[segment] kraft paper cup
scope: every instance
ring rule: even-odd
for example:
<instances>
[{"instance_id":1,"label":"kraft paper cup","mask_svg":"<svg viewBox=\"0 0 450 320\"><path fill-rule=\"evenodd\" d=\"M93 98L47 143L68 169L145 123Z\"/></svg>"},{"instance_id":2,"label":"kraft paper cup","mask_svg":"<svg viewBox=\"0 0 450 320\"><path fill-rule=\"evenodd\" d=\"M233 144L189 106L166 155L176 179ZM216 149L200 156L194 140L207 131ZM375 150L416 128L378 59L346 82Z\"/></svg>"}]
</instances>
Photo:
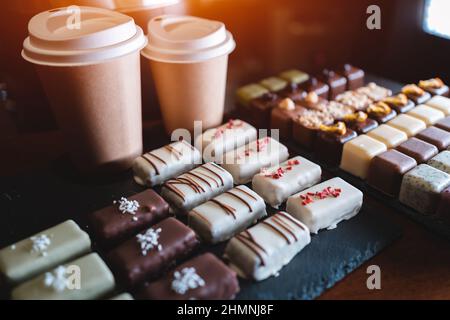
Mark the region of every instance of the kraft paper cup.
<instances>
[{"instance_id":1,"label":"kraft paper cup","mask_svg":"<svg viewBox=\"0 0 450 320\"><path fill-rule=\"evenodd\" d=\"M166 130L170 134L174 129L183 128L193 131L194 127L194 121L202 121L203 129L214 127L220 125L223 119L227 73L228 57L235 47L235 43L231 33L227 31L223 23L190 16L165 15L152 19L149 23L148 46L142 51L142 55L147 58L154 80Z\"/></svg>"},{"instance_id":2,"label":"kraft paper cup","mask_svg":"<svg viewBox=\"0 0 450 320\"><path fill-rule=\"evenodd\" d=\"M141 28L137 27L132 18L122 14L104 9L81 7L79 19L73 17L74 13L64 8L56 9L44 12L31 19L29 25L29 37L24 41L23 58L35 65L59 126L65 136L67 145L72 159L79 169L84 172L114 172L129 168L136 157L142 154L142 135L140 69L140 51L146 44L146 39Z\"/></svg>"}]
</instances>

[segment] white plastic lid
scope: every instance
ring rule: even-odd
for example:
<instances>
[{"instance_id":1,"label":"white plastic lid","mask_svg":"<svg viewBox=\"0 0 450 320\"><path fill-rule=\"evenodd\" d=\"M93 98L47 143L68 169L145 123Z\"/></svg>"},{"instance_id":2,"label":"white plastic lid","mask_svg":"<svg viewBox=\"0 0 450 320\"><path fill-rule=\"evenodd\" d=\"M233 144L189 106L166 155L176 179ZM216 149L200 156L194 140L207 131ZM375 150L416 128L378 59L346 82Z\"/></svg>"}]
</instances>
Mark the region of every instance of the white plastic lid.
<instances>
[{"instance_id":1,"label":"white plastic lid","mask_svg":"<svg viewBox=\"0 0 450 320\"><path fill-rule=\"evenodd\" d=\"M231 33L226 30L225 26L222 22L209 20L190 16L164 15L153 19L149 22L148 31L149 29L148 39L149 43L142 52L145 57L152 60L174 63L190 63L202 61L229 54L235 49L236 44Z\"/></svg>"},{"instance_id":2,"label":"white plastic lid","mask_svg":"<svg viewBox=\"0 0 450 320\"><path fill-rule=\"evenodd\" d=\"M142 49L147 43L147 39L144 35L142 29L135 24L133 19L123 14L105 9L85 7L51 9L35 16L29 21L29 37L25 40L22 55L25 59L35 64L60 66L92 64L119 57ZM78 12L73 10L79 8Z\"/></svg>"},{"instance_id":3,"label":"white plastic lid","mask_svg":"<svg viewBox=\"0 0 450 320\"><path fill-rule=\"evenodd\" d=\"M138 10L143 10L163 8L164 7L174 5L180 3L181 0L115 0L115 9L121 12L130 12Z\"/></svg>"}]
</instances>

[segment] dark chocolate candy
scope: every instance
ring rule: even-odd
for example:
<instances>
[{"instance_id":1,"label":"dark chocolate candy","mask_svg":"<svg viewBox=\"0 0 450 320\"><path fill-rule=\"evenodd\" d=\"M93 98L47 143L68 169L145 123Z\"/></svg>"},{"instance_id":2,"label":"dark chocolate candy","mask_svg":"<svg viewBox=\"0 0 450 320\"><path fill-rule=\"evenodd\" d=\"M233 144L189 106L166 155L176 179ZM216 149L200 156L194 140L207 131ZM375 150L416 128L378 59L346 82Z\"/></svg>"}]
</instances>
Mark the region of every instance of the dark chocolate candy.
<instances>
[{"instance_id":1,"label":"dark chocolate candy","mask_svg":"<svg viewBox=\"0 0 450 320\"><path fill-rule=\"evenodd\" d=\"M368 116L373 119L377 121L379 124L383 124L386 123L391 120L397 116L397 112L395 110L391 109L391 111L387 114L381 114L373 113L368 111Z\"/></svg>"},{"instance_id":2,"label":"dark chocolate candy","mask_svg":"<svg viewBox=\"0 0 450 320\"><path fill-rule=\"evenodd\" d=\"M129 201L136 201L140 204L135 214L123 213L119 210L120 202L109 207L96 211L89 216L90 225L93 231L95 239L104 245L113 245L119 241L127 238L135 234L141 230L154 224L170 215L168 203L153 190L149 189L145 191L128 198Z\"/></svg>"},{"instance_id":3,"label":"dark chocolate candy","mask_svg":"<svg viewBox=\"0 0 450 320\"><path fill-rule=\"evenodd\" d=\"M329 86L326 84L320 81L316 78L315 77L311 77L311 78L300 86L300 87L308 93L313 92L314 92L320 97L326 99L328 99L329 93Z\"/></svg>"},{"instance_id":4,"label":"dark chocolate candy","mask_svg":"<svg viewBox=\"0 0 450 320\"><path fill-rule=\"evenodd\" d=\"M398 97L404 94L399 94L386 98L383 102L387 103L389 106L399 114L408 112L414 108L415 104L412 100L408 99L406 95L403 96L403 99L395 99Z\"/></svg>"},{"instance_id":5,"label":"dark chocolate candy","mask_svg":"<svg viewBox=\"0 0 450 320\"><path fill-rule=\"evenodd\" d=\"M341 135L336 133L330 132L319 131L316 138L314 145L314 151L319 160L331 166L335 166L339 165L342 157L343 145L347 142L357 137L357 133L351 129L347 128L345 134Z\"/></svg>"},{"instance_id":6,"label":"dark chocolate candy","mask_svg":"<svg viewBox=\"0 0 450 320\"><path fill-rule=\"evenodd\" d=\"M135 286L141 282L149 279L153 279L178 259L185 257L199 244L199 242L193 230L174 218L169 218L151 227L152 231L147 235L150 242L155 231L159 236L157 243L153 248L146 250L142 247L143 241L138 238L145 235L148 230L143 231L141 235L135 237L127 241L111 251L107 256L107 260L118 279L125 287L130 288Z\"/></svg>"},{"instance_id":7,"label":"dark chocolate candy","mask_svg":"<svg viewBox=\"0 0 450 320\"><path fill-rule=\"evenodd\" d=\"M220 260L209 252L190 260L181 265L161 279L146 286L138 296L140 299L161 300L224 300L233 299L239 291L239 283L235 272L228 267ZM183 275L193 271L194 276L198 275L197 281L194 281L194 286L185 285L188 279L183 279ZM178 281L175 281L175 273L178 273Z\"/></svg>"},{"instance_id":8,"label":"dark chocolate candy","mask_svg":"<svg viewBox=\"0 0 450 320\"><path fill-rule=\"evenodd\" d=\"M437 78L432 78L434 79L424 80L419 82L419 87L433 95L438 95L448 97L449 95L449 87L443 83L441 79Z\"/></svg>"},{"instance_id":9,"label":"dark chocolate candy","mask_svg":"<svg viewBox=\"0 0 450 320\"><path fill-rule=\"evenodd\" d=\"M294 118L292 136L293 134L293 140L303 147L309 149L313 146L319 128L321 124L326 125L331 125L334 120L330 115L319 111L309 110L299 118L295 119Z\"/></svg>"},{"instance_id":10,"label":"dark chocolate candy","mask_svg":"<svg viewBox=\"0 0 450 320\"><path fill-rule=\"evenodd\" d=\"M354 90L363 86L364 86L365 78L365 74L363 70L359 68L355 67L350 64L345 64L340 68L338 69L338 73L346 78L347 82L347 85L346 90Z\"/></svg>"},{"instance_id":11,"label":"dark chocolate candy","mask_svg":"<svg viewBox=\"0 0 450 320\"><path fill-rule=\"evenodd\" d=\"M415 137L434 145L440 150L438 151L442 151L446 149L450 146L450 132L448 132L439 128L433 126L424 130L417 135Z\"/></svg>"},{"instance_id":12,"label":"dark chocolate candy","mask_svg":"<svg viewBox=\"0 0 450 320\"><path fill-rule=\"evenodd\" d=\"M338 74L333 71L325 69L320 76L320 79L329 86L329 93L328 98L329 100L333 100L340 94L346 91L347 85L347 80L345 77Z\"/></svg>"},{"instance_id":13,"label":"dark chocolate candy","mask_svg":"<svg viewBox=\"0 0 450 320\"><path fill-rule=\"evenodd\" d=\"M369 132L378 127L378 122L372 119L368 118L366 120L362 121L346 121L347 126L351 129L355 131L359 134L364 134Z\"/></svg>"},{"instance_id":14,"label":"dark chocolate candy","mask_svg":"<svg viewBox=\"0 0 450 320\"><path fill-rule=\"evenodd\" d=\"M240 115L243 120L251 124L257 128L257 129L264 128L266 129L269 128L272 109L276 107L281 100L281 97L274 93L267 93L262 96L258 98L251 100L248 106L242 106L240 109Z\"/></svg>"},{"instance_id":15,"label":"dark chocolate candy","mask_svg":"<svg viewBox=\"0 0 450 320\"><path fill-rule=\"evenodd\" d=\"M429 143L413 137L409 139L405 142L399 145L396 149L401 152L415 159L418 164L425 163L433 157L439 153L437 147Z\"/></svg>"},{"instance_id":16,"label":"dark chocolate candy","mask_svg":"<svg viewBox=\"0 0 450 320\"><path fill-rule=\"evenodd\" d=\"M294 102L298 102L303 100L306 98L307 92L300 88L299 84L298 84L291 82L283 89L279 92L278 93L280 97L285 98L289 98L293 100Z\"/></svg>"},{"instance_id":17,"label":"dark chocolate candy","mask_svg":"<svg viewBox=\"0 0 450 320\"><path fill-rule=\"evenodd\" d=\"M437 211L437 216L438 214L439 218L446 222L448 224L450 224L450 187L448 187L440 194L440 198Z\"/></svg>"},{"instance_id":18,"label":"dark chocolate candy","mask_svg":"<svg viewBox=\"0 0 450 320\"><path fill-rule=\"evenodd\" d=\"M443 130L449 131L450 133L450 116L449 116L445 118L436 123L435 126Z\"/></svg>"},{"instance_id":19,"label":"dark chocolate candy","mask_svg":"<svg viewBox=\"0 0 450 320\"><path fill-rule=\"evenodd\" d=\"M279 129L279 135L281 139L285 139L287 140L292 138L293 126L294 120L296 119L304 112L305 108L300 106L296 106L294 110L288 110L280 108L274 108L272 111L270 129Z\"/></svg>"},{"instance_id":20,"label":"dark chocolate candy","mask_svg":"<svg viewBox=\"0 0 450 320\"><path fill-rule=\"evenodd\" d=\"M406 93L407 97L415 103L416 105L423 104L431 98L431 94L425 91L423 91L423 94L419 95L414 94L410 94Z\"/></svg>"},{"instance_id":21,"label":"dark chocolate candy","mask_svg":"<svg viewBox=\"0 0 450 320\"><path fill-rule=\"evenodd\" d=\"M412 158L396 150L392 149L385 152L373 158L370 164L367 180L369 185L385 194L394 197L398 196L403 178L403 175L412 169L417 166L417 162Z\"/></svg>"}]
</instances>

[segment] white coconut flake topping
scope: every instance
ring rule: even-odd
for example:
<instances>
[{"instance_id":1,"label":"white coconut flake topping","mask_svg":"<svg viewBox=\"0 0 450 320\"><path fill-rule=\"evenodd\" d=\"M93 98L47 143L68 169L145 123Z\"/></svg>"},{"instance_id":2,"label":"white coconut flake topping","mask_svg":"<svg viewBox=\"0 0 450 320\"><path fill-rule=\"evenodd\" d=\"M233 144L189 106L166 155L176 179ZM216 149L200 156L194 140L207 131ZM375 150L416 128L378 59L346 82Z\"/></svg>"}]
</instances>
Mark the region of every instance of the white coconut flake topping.
<instances>
[{"instance_id":1,"label":"white coconut flake topping","mask_svg":"<svg viewBox=\"0 0 450 320\"><path fill-rule=\"evenodd\" d=\"M155 247L158 251L162 251L162 247L159 243L159 238L162 230L163 229L159 228L155 231L153 228L149 228L144 234L140 234L136 235L138 243L140 244L141 250L143 256L146 256L149 251L155 249Z\"/></svg>"},{"instance_id":2,"label":"white coconut flake topping","mask_svg":"<svg viewBox=\"0 0 450 320\"><path fill-rule=\"evenodd\" d=\"M185 268L180 271L176 271L174 274L174 279L171 286L172 290L181 295L185 294L188 290L195 289L199 287L203 287L205 285L205 281L197 274L195 268L191 267L192 268Z\"/></svg>"},{"instance_id":3,"label":"white coconut flake topping","mask_svg":"<svg viewBox=\"0 0 450 320\"><path fill-rule=\"evenodd\" d=\"M128 200L127 198L123 197L118 201L114 201L113 203L115 204L119 203L119 211L123 214L128 214L135 215L137 212L140 206L139 202L135 200ZM138 221L138 217L133 217L132 220L134 221Z\"/></svg>"},{"instance_id":4,"label":"white coconut flake topping","mask_svg":"<svg viewBox=\"0 0 450 320\"><path fill-rule=\"evenodd\" d=\"M30 239L32 242L32 247L31 251L37 253L38 253L42 256L47 256L47 251L50 245L51 245L51 241L49 237L47 235L43 234L42 235L31 237Z\"/></svg>"},{"instance_id":5,"label":"white coconut flake topping","mask_svg":"<svg viewBox=\"0 0 450 320\"><path fill-rule=\"evenodd\" d=\"M66 269L64 266L60 266L51 272L47 272L45 275L44 280L44 285L47 287L52 289L57 292L61 292L65 290L67 286L67 276Z\"/></svg>"}]
</instances>

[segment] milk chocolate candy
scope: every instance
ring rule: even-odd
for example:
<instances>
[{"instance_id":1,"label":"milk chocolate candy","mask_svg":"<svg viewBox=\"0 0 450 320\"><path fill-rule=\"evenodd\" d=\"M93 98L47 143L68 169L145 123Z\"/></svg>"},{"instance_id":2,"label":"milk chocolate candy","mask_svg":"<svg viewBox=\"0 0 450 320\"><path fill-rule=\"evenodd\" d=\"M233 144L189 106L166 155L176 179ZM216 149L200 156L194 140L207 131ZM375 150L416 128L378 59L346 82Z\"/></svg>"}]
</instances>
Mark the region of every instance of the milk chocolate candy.
<instances>
[{"instance_id":1,"label":"milk chocolate candy","mask_svg":"<svg viewBox=\"0 0 450 320\"><path fill-rule=\"evenodd\" d=\"M389 89L379 86L372 82L367 85L367 86L357 89L356 92L365 95L370 99L373 101L379 101L384 99L392 95L392 91Z\"/></svg>"},{"instance_id":2,"label":"milk chocolate candy","mask_svg":"<svg viewBox=\"0 0 450 320\"><path fill-rule=\"evenodd\" d=\"M387 104L399 114L408 112L409 111L415 107L415 105L413 101L409 99L408 98L405 94L401 93L399 93L399 94L385 98L382 101Z\"/></svg>"},{"instance_id":3,"label":"milk chocolate candy","mask_svg":"<svg viewBox=\"0 0 450 320\"><path fill-rule=\"evenodd\" d=\"M218 243L229 239L236 234L244 230L249 226L261 218L267 215L264 200L257 194L245 186L238 186L191 210L189 214L189 226L195 230L200 237L208 243Z\"/></svg>"},{"instance_id":4,"label":"milk chocolate candy","mask_svg":"<svg viewBox=\"0 0 450 320\"><path fill-rule=\"evenodd\" d=\"M258 98L251 100L248 106L240 108L240 114L244 120L256 127L258 129L264 129L269 128L272 109L277 107L282 98L276 94L269 92Z\"/></svg>"},{"instance_id":5,"label":"milk chocolate candy","mask_svg":"<svg viewBox=\"0 0 450 320\"><path fill-rule=\"evenodd\" d=\"M244 184L249 182L252 180L253 176L260 172L261 168L272 166L288 159L289 156L288 149L282 144L270 137L265 137L229 152L225 156L225 163L221 166L233 176L234 184Z\"/></svg>"},{"instance_id":6,"label":"milk chocolate candy","mask_svg":"<svg viewBox=\"0 0 450 320\"><path fill-rule=\"evenodd\" d=\"M113 205L97 211L92 214L89 218L92 229L96 239L103 245L113 245L122 240L134 235L141 230L156 223L169 216L169 206L165 200L154 191L150 189L128 198L122 198L116 201Z\"/></svg>"},{"instance_id":7,"label":"milk chocolate candy","mask_svg":"<svg viewBox=\"0 0 450 320\"><path fill-rule=\"evenodd\" d=\"M320 166L302 157L297 156L279 165L263 170L258 174L253 177L252 184L252 189L256 192L270 205L275 208L278 208L282 203L286 201L288 197L317 183L321 180L322 171Z\"/></svg>"},{"instance_id":8,"label":"milk chocolate candy","mask_svg":"<svg viewBox=\"0 0 450 320\"><path fill-rule=\"evenodd\" d=\"M184 263L159 280L149 284L142 291L139 296L141 299L158 300L229 300L234 298L239 291L239 284L237 278L236 273L228 267L216 257L209 253L207 253L190 260Z\"/></svg>"},{"instance_id":9,"label":"milk chocolate candy","mask_svg":"<svg viewBox=\"0 0 450 320\"><path fill-rule=\"evenodd\" d=\"M450 116L441 120L435 124L436 127L446 131L450 131Z\"/></svg>"},{"instance_id":10,"label":"milk chocolate candy","mask_svg":"<svg viewBox=\"0 0 450 320\"><path fill-rule=\"evenodd\" d=\"M309 229L311 233L317 234L319 230L326 229L330 230L336 228L341 221L348 220L357 215L362 206L363 200L363 195L361 191L346 182L340 178L334 178L305 190L297 194L292 196L288 199L286 211L291 215L306 225Z\"/></svg>"},{"instance_id":11,"label":"milk chocolate candy","mask_svg":"<svg viewBox=\"0 0 450 320\"><path fill-rule=\"evenodd\" d=\"M150 152L143 155L135 160L133 167L135 181L139 184L145 186L154 186L159 185L170 179L190 170L200 164L201 164L201 156L200 152L188 143L184 141L179 141Z\"/></svg>"},{"instance_id":12,"label":"milk chocolate candy","mask_svg":"<svg viewBox=\"0 0 450 320\"><path fill-rule=\"evenodd\" d=\"M346 77L340 75L333 71L325 69L320 76L321 81L322 81L328 85L330 89L329 92L328 98L329 100L333 100L340 94L346 91L347 85L347 81Z\"/></svg>"},{"instance_id":13,"label":"milk chocolate candy","mask_svg":"<svg viewBox=\"0 0 450 320\"><path fill-rule=\"evenodd\" d=\"M344 144L353 139L357 137L357 133L349 128L346 128L345 124L341 122L345 129L341 132L319 130L317 137L314 144L314 152L318 159L322 162L327 164L331 166L338 166L340 163L342 157L342 153ZM328 127L323 128L333 128L333 126Z\"/></svg>"},{"instance_id":14,"label":"milk chocolate candy","mask_svg":"<svg viewBox=\"0 0 450 320\"><path fill-rule=\"evenodd\" d=\"M419 105L407 113L409 115L417 118L423 121L428 125L426 126L431 126L438 122L439 121L445 118L445 114L441 111L437 109L435 109L426 105Z\"/></svg>"},{"instance_id":15,"label":"milk chocolate candy","mask_svg":"<svg viewBox=\"0 0 450 320\"><path fill-rule=\"evenodd\" d=\"M404 94L417 105L422 104L429 100L431 98L431 94L425 91L416 85L414 84L410 84L405 86L402 88L402 93Z\"/></svg>"},{"instance_id":16,"label":"milk chocolate candy","mask_svg":"<svg viewBox=\"0 0 450 320\"><path fill-rule=\"evenodd\" d=\"M424 90L430 93L431 94L436 96L436 95L448 97L449 95L449 87L446 85L444 83L440 78L434 78L427 80L423 80L419 82L419 87Z\"/></svg>"},{"instance_id":17,"label":"milk chocolate candy","mask_svg":"<svg viewBox=\"0 0 450 320\"><path fill-rule=\"evenodd\" d=\"M420 132L426 129L426 123L421 120L406 114L401 114L387 123L390 126L400 130L404 132L409 136L407 137L412 137L416 135Z\"/></svg>"},{"instance_id":18,"label":"milk chocolate candy","mask_svg":"<svg viewBox=\"0 0 450 320\"><path fill-rule=\"evenodd\" d=\"M447 116L449 116L450 114L450 98L445 97L441 96L435 96L428 101L427 100L426 105L441 111Z\"/></svg>"},{"instance_id":19,"label":"milk chocolate candy","mask_svg":"<svg viewBox=\"0 0 450 320\"><path fill-rule=\"evenodd\" d=\"M235 237L229 242L225 250L225 258L229 260L231 266L241 277L261 281L275 275L297 255L303 248L309 244L311 240L309 231L307 227L299 221L284 212L280 212L274 215Z\"/></svg>"},{"instance_id":20,"label":"milk chocolate candy","mask_svg":"<svg viewBox=\"0 0 450 320\"><path fill-rule=\"evenodd\" d=\"M447 173L448 174L450 174L450 151L443 151L437 155L430 160L428 161L428 165Z\"/></svg>"},{"instance_id":21,"label":"milk chocolate candy","mask_svg":"<svg viewBox=\"0 0 450 320\"><path fill-rule=\"evenodd\" d=\"M438 150L436 146L433 145L419 139L413 137L409 139L405 142L399 145L396 149L404 154L409 156L413 158L420 164L425 163L433 157L438 154Z\"/></svg>"},{"instance_id":22,"label":"milk chocolate candy","mask_svg":"<svg viewBox=\"0 0 450 320\"><path fill-rule=\"evenodd\" d=\"M310 79L302 84L301 87L304 90L308 93L314 92L315 93L320 97L324 99L328 99L330 88L327 84L320 81L315 77L311 77Z\"/></svg>"},{"instance_id":23,"label":"milk chocolate candy","mask_svg":"<svg viewBox=\"0 0 450 320\"><path fill-rule=\"evenodd\" d=\"M344 117L342 121L346 124L346 126L354 131L358 134L364 134L378 127L378 122L372 119L368 118L367 114L361 111L359 111L348 115Z\"/></svg>"},{"instance_id":24,"label":"milk chocolate candy","mask_svg":"<svg viewBox=\"0 0 450 320\"><path fill-rule=\"evenodd\" d=\"M346 78L347 82L346 90L354 90L363 86L364 86L365 78L365 74L363 70L359 68L355 67L350 64L345 64L340 68L338 69L338 73Z\"/></svg>"},{"instance_id":25,"label":"milk chocolate candy","mask_svg":"<svg viewBox=\"0 0 450 320\"><path fill-rule=\"evenodd\" d=\"M443 130L433 126L426 129L422 131L416 136L417 138L432 144L436 146L439 150L440 151L447 149L450 145L450 132Z\"/></svg>"},{"instance_id":26,"label":"milk chocolate candy","mask_svg":"<svg viewBox=\"0 0 450 320\"><path fill-rule=\"evenodd\" d=\"M414 209L420 213L428 215L435 214L437 209L440 193L446 189L450 184L450 175L437 169L425 164L421 164L407 173L404 177L402 183L399 198L400 202Z\"/></svg>"},{"instance_id":27,"label":"milk chocolate candy","mask_svg":"<svg viewBox=\"0 0 450 320\"><path fill-rule=\"evenodd\" d=\"M194 231L172 217L165 220L124 243L110 252L107 257L107 261L111 266L114 273L122 284L127 288L131 288L145 280L157 277L163 270L171 265L175 261L188 255L199 243Z\"/></svg>"},{"instance_id":28,"label":"milk chocolate candy","mask_svg":"<svg viewBox=\"0 0 450 320\"><path fill-rule=\"evenodd\" d=\"M375 157L371 161L368 173L367 182L369 185L381 192L392 197L397 197L399 193L403 177L403 175L412 169L417 166L417 162L412 158L396 150L389 150Z\"/></svg>"},{"instance_id":29,"label":"milk chocolate candy","mask_svg":"<svg viewBox=\"0 0 450 320\"><path fill-rule=\"evenodd\" d=\"M283 98L289 98L296 102L297 102L301 101L305 99L307 95L307 92L302 89L301 89L300 85L296 83L290 82L284 89L278 92L278 95Z\"/></svg>"},{"instance_id":30,"label":"milk chocolate candy","mask_svg":"<svg viewBox=\"0 0 450 320\"><path fill-rule=\"evenodd\" d=\"M278 106L272 110L270 126L271 129L279 129L279 136L281 139L288 140L292 138L293 126L294 121L299 117L307 111L304 107L297 105L292 101L286 100L282 100Z\"/></svg>"},{"instance_id":31,"label":"milk chocolate candy","mask_svg":"<svg viewBox=\"0 0 450 320\"><path fill-rule=\"evenodd\" d=\"M320 111L312 110L308 110L303 112L301 116L294 121L293 126L293 140L303 147L309 149L313 146L318 130L321 125L331 125L334 121L333 117L328 113Z\"/></svg>"},{"instance_id":32,"label":"milk chocolate candy","mask_svg":"<svg viewBox=\"0 0 450 320\"><path fill-rule=\"evenodd\" d=\"M77 224L71 220L68 221L41 232L33 236L0 250L0 271L10 284L17 284L33 277L44 271L82 255L90 251L91 247L91 242L88 234L81 230Z\"/></svg>"},{"instance_id":33,"label":"milk chocolate candy","mask_svg":"<svg viewBox=\"0 0 450 320\"><path fill-rule=\"evenodd\" d=\"M221 167L214 163L210 162L203 165L174 179L167 181L164 185L161 192L163 198L167 200L173 208L178 211L179 214L185 214L195 207L232 188L233 186L233 176Z\"/></svg>"},{"instance_id":34,"label":"milk chocolate candy","mask_svg":"<svg viewBox=\"0 0 450 320\"><path fill-rule=\"evenodd\" d=\"M223 163L223 155L227 152L257 139L257 130L249 124L241 120L230 120L225 124L217 128L210 129L206 131L196 139L196 146L201 147L203 154L203 159L207 162Z\"/></svg>"},{"instance_id":35,"label":"milk chocolate candy","mask_svg":"<svg viewBox=\"0 0 450 320\"><path fill-rule=\"evenodd\" d=\"M91 300L101 298L114 290L115 282L113 275L102 259L95 252L71 262L40 275L33 279L20 285L13 290L11 295L13 300Z\"/></svg>"}]
</instances>

